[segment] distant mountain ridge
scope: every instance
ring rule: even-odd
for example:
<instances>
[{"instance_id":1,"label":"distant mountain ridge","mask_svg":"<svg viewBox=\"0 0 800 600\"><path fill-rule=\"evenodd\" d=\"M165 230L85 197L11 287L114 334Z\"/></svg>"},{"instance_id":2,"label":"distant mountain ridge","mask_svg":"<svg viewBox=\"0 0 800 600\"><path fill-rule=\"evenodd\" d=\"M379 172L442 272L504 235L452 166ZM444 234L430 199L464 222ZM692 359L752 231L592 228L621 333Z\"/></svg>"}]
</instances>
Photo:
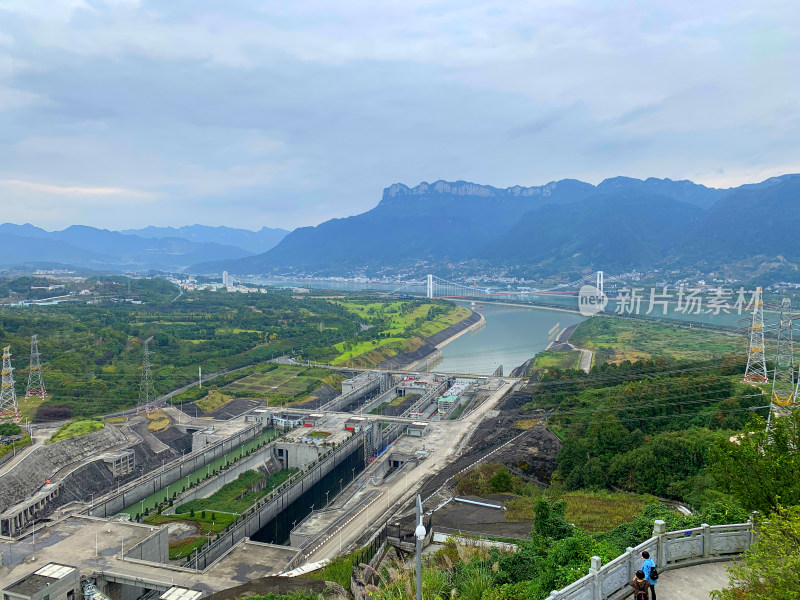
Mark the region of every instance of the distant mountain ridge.
<instances>
[{"instance_id":1,"label":"distant mountain ridge","mask_svg":"<svg viewBox=\"0 0 800 600\"><path fill-rule=\"evenodd\" d=\"M594 185L569 178L540 186L499 188L465 181L421 183L413 188L397 182L386 188L378 205L364 213L295 230L268 252L240 259L201 263L189 268L193 272L218 272L224 269L237 274L263 274L271 272L342 275L356 271L376 273L423 264L444 267L466 263L479 267L503 266L532 276L595 268L622 271L699 264L715 269L736 261L781 258L800 262L800 250L795 240L770 238L762 243L746 240L747 218L761 202L770 201L772 215L781 215L780 230L795 226L795 199L800 193L800 175L787 175L735 188L712 188L686 180L611 178ZM698 263L700 250L710 258Z\"/></svg>"},{"instance_id":2,"label":"distant mountain ridge","mask_svg":"<svg viewBox=\"0 0 800 600\"><path fill-rule=\"evenodd\" d=\"M267 251L279 243L289 232L284 229L263 227L257 231L221 226L209 226L196 224L177 228L149 226L144 228L123 230L119 233L147 238L166 238L171 237L180 238L199 243L205 243L209 242L237 247L254 254L262 253Z\"/></svg>"}]
</instances>

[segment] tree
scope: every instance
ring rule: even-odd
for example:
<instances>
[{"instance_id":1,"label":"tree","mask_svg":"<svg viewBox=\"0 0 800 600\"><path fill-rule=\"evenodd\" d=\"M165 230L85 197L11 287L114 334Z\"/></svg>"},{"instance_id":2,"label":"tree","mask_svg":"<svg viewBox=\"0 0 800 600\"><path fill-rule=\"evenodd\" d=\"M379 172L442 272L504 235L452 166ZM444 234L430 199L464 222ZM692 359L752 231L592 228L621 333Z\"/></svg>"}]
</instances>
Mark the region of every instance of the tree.
<instances>
[{"instance_id":1,"label":"tree","mask_svg":"<svg viewBox=\"0 0 800 600\"><path fill-rule=\"evenodd\" d=\"M779 508L763 521L757 524L757 542L743 556L742 560L734 563L728 569L731 587L721 591L711 592L715 600L795 600L800 597L800 580L797 576L800 571L800 531L800 506L793 506L785 509Z\"/></svg>"},{"instance_id":2,"label":"tree","mask_svg":"<svg viewBox=\"0 0 800 600\"><path fill-rule=\"evenodd\" d=\"M800 411L794 410L790 416L773 418L768 432L764 420L756 417L747 428L749 432L728 441L721 442L712 448L710 471L719 487L732 496L747 510L756 510L766 513L776 510L781 505L786 506L800 504L800 451Z\"/></svg>"},{"instance_id":3,"label":"tree","mask_svg":"<svg viewBox=\"0 0 800 600\"><path fill-rule=\"evenodd\" d=\"M491 488L494 493L499 493L510 492L513 488L513 480L511 474L507 469L504 468L497 471L494 476L491 477L490 482Z\"/></svg>"},{"instance_id":4,"label":"tree","mask_svg":"<svg viewBox=\"0 0 800 600\"><path fill-rule=\"evenodd\" d=\"M566 510L566 502L560 500L550 503L546 498L539 498L536 502L534 509L535 518L532 535L555 540L562 539L572 534L574 527L567 522L565 514Z\"/></svg>"}]
</instances>

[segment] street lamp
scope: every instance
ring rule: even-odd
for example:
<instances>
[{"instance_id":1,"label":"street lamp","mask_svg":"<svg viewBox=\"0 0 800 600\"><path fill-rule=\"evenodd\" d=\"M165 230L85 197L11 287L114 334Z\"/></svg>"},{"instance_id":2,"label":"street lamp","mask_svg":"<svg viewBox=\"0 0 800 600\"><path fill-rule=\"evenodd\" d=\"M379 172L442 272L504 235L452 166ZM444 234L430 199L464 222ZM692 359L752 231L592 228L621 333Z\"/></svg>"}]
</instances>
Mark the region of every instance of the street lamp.
<instances>
[{"instance_id":1,"label":"street lamp","mask_svg":"<svg viewBox=\"0 0 800 600\"><path fill-rule=\"evenodd\" d=\"M422 600L422 561L421 557L422 551L422 544L427 532L422 522L422 505L419 493L416 500L416 507L417 525L415 530L416 546L416 596L417 600Z\"/></svg>"}]
</instances>

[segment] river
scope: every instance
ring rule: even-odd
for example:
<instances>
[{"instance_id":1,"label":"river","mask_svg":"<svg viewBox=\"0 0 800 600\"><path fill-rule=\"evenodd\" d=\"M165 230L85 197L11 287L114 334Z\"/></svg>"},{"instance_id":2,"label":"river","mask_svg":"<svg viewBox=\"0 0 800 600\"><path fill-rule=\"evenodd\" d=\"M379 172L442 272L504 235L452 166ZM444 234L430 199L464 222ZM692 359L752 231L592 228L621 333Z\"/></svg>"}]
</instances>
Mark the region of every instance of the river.
<instances>
[{"instance_id":1,"label":"river","mask_svg":"<svg viewBox=\"0 0 800 600\"><path fill-rule=\"evenodd\" d=\"M454 340L442 348L442 360L431 367L437 371L485 374L492 374L501 364L506 375L539 352L545 349L555 336L550 337L549 333L558 322L558 332L568 326L579 323L586 318L578 314L551 310L488 304L471 307L485 317L485 325Z\"/></svg>"}]
</instances>

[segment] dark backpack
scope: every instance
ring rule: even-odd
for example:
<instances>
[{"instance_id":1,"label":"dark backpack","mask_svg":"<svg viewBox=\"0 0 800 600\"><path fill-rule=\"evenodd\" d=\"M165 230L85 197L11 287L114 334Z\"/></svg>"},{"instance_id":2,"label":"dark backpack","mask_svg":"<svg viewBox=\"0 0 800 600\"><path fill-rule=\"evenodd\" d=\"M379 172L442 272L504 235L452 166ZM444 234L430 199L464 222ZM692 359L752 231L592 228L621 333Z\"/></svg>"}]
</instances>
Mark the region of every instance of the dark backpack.
<instances>
[{"instance_id":1,"label":"dark backpack","mask_svg":"<svg viewBox=\"0 0 800 600\"><path fill-rule=\"evenodd\" d=\"M650 570L649 577L650 580L657 581L659 577L659 574L657 569L654 565Z\"/></svg>"}]
</instances>

